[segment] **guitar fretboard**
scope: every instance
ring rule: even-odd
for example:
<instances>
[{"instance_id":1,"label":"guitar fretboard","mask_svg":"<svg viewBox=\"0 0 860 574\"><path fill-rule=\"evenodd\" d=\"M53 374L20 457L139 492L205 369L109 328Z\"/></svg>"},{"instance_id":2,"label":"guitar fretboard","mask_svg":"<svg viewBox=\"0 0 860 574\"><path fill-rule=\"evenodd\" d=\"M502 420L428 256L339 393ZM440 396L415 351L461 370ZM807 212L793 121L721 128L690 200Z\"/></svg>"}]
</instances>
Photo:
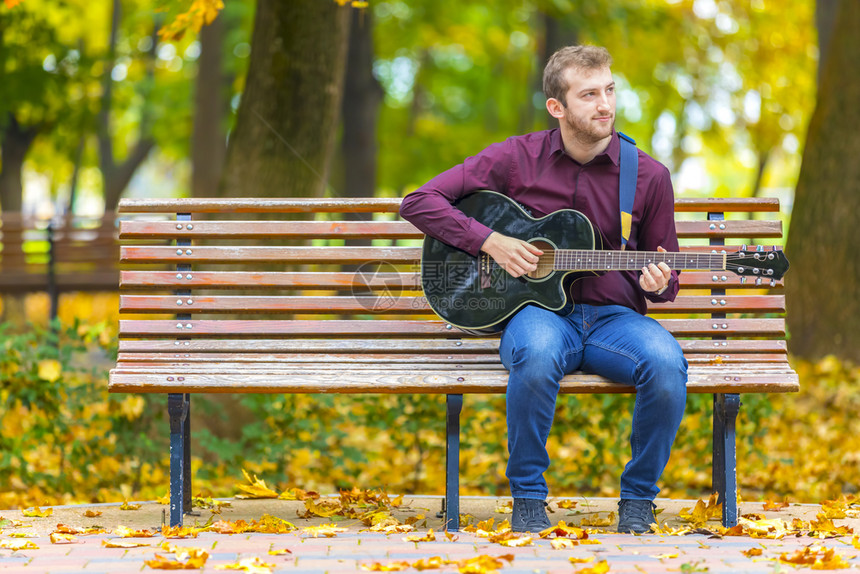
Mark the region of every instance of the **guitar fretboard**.
<instances>
[{"instance_id":1,"label":"guitar fretboard","mask_svg":"<svg viewBox=\"0 0 860 574\"><path fill-rule=\"evenodd\" d=\"M551 261L553 270L597 271L620 270L638 270L650 264L658 264L664 261L672 270L721 270L726 269L726 254L663 252L607 251L573 250L560 249L552 251L546 251L540 259L539 267Z\"/></svg>"}]
</instances>

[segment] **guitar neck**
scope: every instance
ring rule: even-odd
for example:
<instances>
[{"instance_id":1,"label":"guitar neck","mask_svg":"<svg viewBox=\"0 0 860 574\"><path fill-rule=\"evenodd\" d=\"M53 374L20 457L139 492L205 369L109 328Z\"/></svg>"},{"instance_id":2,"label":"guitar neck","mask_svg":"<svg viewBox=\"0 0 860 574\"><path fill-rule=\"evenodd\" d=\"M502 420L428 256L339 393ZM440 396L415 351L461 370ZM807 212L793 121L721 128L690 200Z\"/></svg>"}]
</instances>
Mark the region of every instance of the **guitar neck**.
<instances>
[{"instance_id":1,"label":"guitar neck","mask_svg":"<svg viewBox=\"0 0 860 574\"><path fill-rule=\"evenodd\" d=\"M542 255L539 267L551 262L552 270L596 271L625 270L639 270L650 264L666 263L672 270L726 270L726 254L663 252L613 251L603 251L558 249ZM549 259L545 262L544 258Z\"/></svg>"}]
</instances>

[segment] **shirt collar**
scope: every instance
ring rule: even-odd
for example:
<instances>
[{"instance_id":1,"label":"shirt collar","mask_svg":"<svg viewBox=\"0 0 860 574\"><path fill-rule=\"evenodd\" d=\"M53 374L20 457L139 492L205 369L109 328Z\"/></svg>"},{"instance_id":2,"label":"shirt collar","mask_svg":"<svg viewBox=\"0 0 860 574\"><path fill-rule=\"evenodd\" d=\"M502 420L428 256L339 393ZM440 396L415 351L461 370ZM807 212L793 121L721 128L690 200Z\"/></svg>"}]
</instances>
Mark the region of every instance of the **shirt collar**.
<instances>
[{"instance_id":1,"label":"shirt collar","mask_svg":"<svg viewBox=\"0 0 860 574\"><path fill-rule=\"evenodd\" d=\"M595 159L605 156L615 165L619 166L620 150L620 140L617 131L613 130L611 139L608 146L602 153L597 155ZM550 131L551 148L550 146L551 155L565 152L560 129L556 128Z\"/></svg>"}]
</instances>

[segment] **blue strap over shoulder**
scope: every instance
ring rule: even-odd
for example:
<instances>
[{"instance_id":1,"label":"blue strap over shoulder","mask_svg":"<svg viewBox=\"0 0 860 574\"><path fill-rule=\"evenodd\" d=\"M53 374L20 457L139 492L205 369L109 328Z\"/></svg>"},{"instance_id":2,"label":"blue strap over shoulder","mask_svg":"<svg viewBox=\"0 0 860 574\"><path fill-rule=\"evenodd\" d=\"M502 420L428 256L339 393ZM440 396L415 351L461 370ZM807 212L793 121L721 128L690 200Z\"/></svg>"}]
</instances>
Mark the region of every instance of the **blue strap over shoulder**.
<instances>
[{"instance_id":1,"label":"blue strap over shoulder","mask_svg":"<svg viewBox=\"0 0 860 574\"><path fill-rule=\"evenodd\" d=\"M620 156L619 197L621 228L622 250L625 249L630 236L632 224L632 213L634 204L638 171L638 152L633 139L618 131L620 146Z\"/></svg>"}]
</instances>

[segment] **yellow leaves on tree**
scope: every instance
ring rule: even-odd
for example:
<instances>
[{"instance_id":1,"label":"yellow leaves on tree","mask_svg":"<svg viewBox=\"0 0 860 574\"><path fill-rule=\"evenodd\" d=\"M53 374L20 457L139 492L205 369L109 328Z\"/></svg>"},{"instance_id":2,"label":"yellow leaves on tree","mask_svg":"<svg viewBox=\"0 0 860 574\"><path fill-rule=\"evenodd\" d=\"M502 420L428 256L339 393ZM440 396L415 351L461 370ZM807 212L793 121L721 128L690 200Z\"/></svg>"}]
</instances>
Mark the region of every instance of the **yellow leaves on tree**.
<instances>
[{"instance_id":1,"label":"yellow leaves on tree","mask_svg":"<svg viewBox=\"0 0 860 574\"><path fill-rule=\"evenodd\" d=\"M197 34L203 25L208 25L215 19L224 5L222 0L192 0L188 10L179 14L167 25L158 32L162 40L178 40L182 38L186 31L190 29Z\"/></svg>"},{"instance_id":2,"label":"yellow leaves on tree","mask_svg":"<svg viewBox=\"0 0 860 574\"><path fill-rule=\"evenodd\" d=\"M4 0L5 4L8 9L12 9L13 8L22 2L24 0Z\"/></svg>"}]
</instances>

